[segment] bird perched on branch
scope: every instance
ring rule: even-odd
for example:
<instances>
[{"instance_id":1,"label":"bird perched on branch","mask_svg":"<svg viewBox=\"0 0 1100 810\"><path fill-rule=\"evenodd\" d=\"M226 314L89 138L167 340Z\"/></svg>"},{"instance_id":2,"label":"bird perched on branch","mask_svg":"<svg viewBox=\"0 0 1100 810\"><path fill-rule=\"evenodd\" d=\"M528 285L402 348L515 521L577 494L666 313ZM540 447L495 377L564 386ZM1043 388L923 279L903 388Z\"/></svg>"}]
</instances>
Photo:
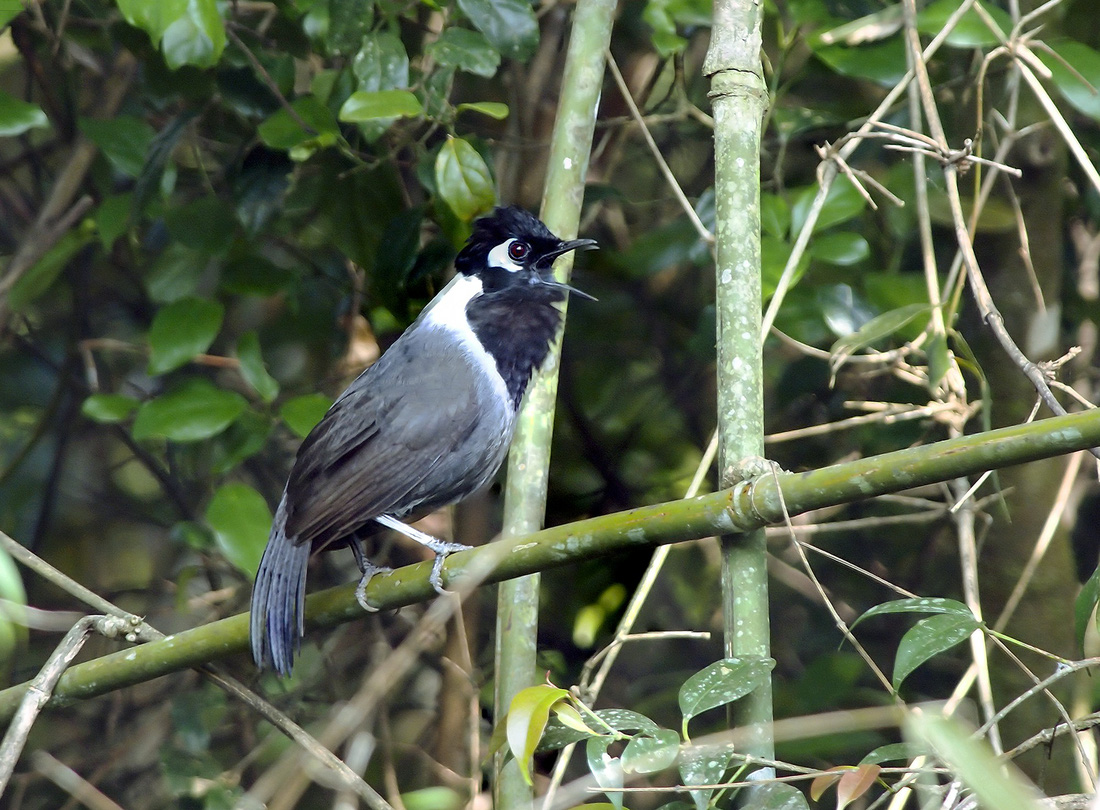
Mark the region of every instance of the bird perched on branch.
<instances>
[{"instance_id":1,"label":"bird perched on branch","mask_svg":"<svg viewBox=\"0 0 1100 810\"><path fill-rule=\"evenodd\" d=\"M569 251L596 247L592 239L561 241L539 220L521 208L508 205L479 220L455 262L456 275L382 357L347 388L301 445L276 513L252 594L250 636L255 664L289 675L303 632L305 581L310 552L334 545L350 545L363 574L356 596L369 611L364 591L369 578L380 569L370 562L359 541L382 526L399 532L430 548L436 554L430 581L442 593L441 571L446 555L469 547L435 538L406 525L403 520L464 499L489 483L503 462L514 431L516 415L530 379L544 361L562 320L559 304L573 288L552 278L553 260Z\"/></svg>"}]
</instances>

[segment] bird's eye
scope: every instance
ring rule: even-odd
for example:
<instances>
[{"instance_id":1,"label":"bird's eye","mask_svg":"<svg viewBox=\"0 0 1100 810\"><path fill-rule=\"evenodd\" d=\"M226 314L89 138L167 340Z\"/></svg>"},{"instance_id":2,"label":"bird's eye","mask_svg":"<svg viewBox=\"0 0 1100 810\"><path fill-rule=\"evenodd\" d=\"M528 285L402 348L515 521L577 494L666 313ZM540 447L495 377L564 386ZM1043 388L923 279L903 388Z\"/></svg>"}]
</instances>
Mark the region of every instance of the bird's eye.
<instances>
[{"instance_id":1,"label":"bird's eye","mask_svg":"<svg viewBox=\"0 0 1100 810\"><path fill-rule=\"evenodd\" d=\"M513 240L508 248L508 254L510 258L516 261L520 261L527 257L530 252L530 247L525 241Z\"/></svg>"}]
</instances>

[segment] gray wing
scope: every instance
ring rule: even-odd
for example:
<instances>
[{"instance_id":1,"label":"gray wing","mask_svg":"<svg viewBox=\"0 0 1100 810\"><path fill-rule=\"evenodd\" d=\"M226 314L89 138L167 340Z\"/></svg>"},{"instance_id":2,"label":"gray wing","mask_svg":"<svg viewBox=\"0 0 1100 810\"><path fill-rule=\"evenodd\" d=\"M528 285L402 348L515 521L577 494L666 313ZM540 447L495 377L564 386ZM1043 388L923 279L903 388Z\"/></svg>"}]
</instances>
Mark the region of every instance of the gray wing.
<instances>
[{"instance_id":1,"label":"gray wing","mask_svg":"<svg viewBox=\"0 0 1100 810\"><path fill-rule=\"evenodd\" d=\"M430 376L417 370L423 366L413 362L416 347L412 341L399 341L345 391L301 446L287 485L287 535L297 543L323 544L345 537L376 516L388 513L402 515L419 506L430 509L452 502L465 494L457 479L470 472L491 478L502 458L483 458L476 452L466 459L468 440L482 427L485 404L485 389L470 372L469 360L456 349L443 349L445 363L431 364L438 372ZM377 381L384 376L387 384L384 388ZM502 437L505 445L511 436Z\"/></svg>"}]
</instances>

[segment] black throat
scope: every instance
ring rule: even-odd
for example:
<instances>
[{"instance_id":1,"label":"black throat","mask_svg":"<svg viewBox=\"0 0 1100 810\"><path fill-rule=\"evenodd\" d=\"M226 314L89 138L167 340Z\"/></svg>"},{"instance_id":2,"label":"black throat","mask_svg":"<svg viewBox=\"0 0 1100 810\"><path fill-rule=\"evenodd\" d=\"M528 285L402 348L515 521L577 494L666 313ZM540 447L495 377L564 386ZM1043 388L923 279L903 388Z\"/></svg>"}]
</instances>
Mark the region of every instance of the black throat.
<instances>
[{"instance_id":1,"label":"black throat","mask_svg":"<svg viewBox=\"0 0 1100 810\"><path fill-rule=\"evenodd\" d=\"M479 341L493 358L506 386L514 408L518 408L533 373L541 366L549 351L550 343L558 331L562 316L556 304L564 300L564 294L560 289L535 284L509 287L477 296L467 305L466 314L471 328Z\"/></svg>"}]
</instances>

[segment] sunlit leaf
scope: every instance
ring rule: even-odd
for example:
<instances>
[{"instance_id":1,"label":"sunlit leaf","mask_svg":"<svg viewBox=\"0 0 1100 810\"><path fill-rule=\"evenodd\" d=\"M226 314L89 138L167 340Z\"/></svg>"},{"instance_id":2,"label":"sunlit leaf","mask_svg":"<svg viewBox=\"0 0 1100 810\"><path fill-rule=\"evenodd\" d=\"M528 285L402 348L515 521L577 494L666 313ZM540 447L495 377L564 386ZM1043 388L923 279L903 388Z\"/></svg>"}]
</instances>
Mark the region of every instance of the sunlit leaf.
<instances>
[{"instance_id":1,"label":"sunlit leaf","mask_svg":"<svg viewBox=\"0 0 1100 810\"><path fill-rule=\"evenodd\" d=\"M224 22L219 14L216 0L188 0L185 10L164 29L160 44L169 68L176 69L184 65L206 68L214 66L218 61L226 45Z\"/></svg>"},{"instance_id":2,"label":"sunlit leaf","mask_svg":"<svg viewBox=\"0 0 1100 810\"><path fill-rule=\"evenodd\" d=\"M108 424L121 422L128 418L138 407L139 401L131 397L119 394L101 394L92 395L85 399L81 406L81 411L84 416L96 422Z\"/></svg>"},{"instance_id":3,"label":"sunlit leaf","mask_svg":"<svg viewBox=\"0 0 1100 810\"><path fill-rule=\"evenodd\" d=\"M879 315L866 323L855 333L839 339L833 345L830 350L833 357L832 363L837 366L845 359L861 349L875 346L898 331L918 317L927 316L931 310L930 306L923 304L911 304Z\"/></svg>"},{"instance_id":4,"label":"sunlit leaf","mask_svg":"<svg viewBox=\"0 0 1100 810\"><path fill-rule=\"evenodd\" d=\"M132 429L136 439L163 438L178 442L192 442L207 439L224 431L247 407L246 401L237 393L217 388L207 381L199 379L142 404L138 411Z\"/></svg>"},{"instance_id":5,"label":"sunlit leaf","mask_svg":"<svg viewBox=\"0 0 1100 810\"><path fill-rule=\"evenodd\" d=\"M720 781L728 766L730 758L733 752L732 747L712 746L696 746L684 750L680 758L679 771L685 786L716 784ZM698 810L706 810L714 791L713 787L699 790L691 790L690 795Z\"/></svg>"},{"instance_id":6,"label":"sunlit leaf","mask_svg":"<svg viewBox=\"0 0 1100 810\"><path fill-rule=\"evenodd\" d=\"M852 629L866 619L876 616L894 614L940 614L974 618L970 609L963 603L952 599L940 597L916 597L889 601L872 607L859 616L852 624Z\"/></svg>"},{"instance_id":7,"label":"sunlit leaf","mask_svg":"<svg viewBox=\"0 0 1100 810\"><path fill-rule=\"evenodd\" d=\"M272 514L264 498L254 489L242 483L232 482L219 488L207 508L205 515L206 521L214 532L217 545L233 565L254 579L271 528Z\"/></svg>"},{"instance_id":8,"label":"sunlit leaf","mask_svg":"<svg viewBox=\"0 0 1100 810\"><path fill-rule=\"evenodd\" d=\"M506 723L506 730L508 743L522 775L527 784L531 784L530 763L546 726L552 705L569 697L569 691L543 684L526 688L517 693L509 705Z\"/></svg>"},{"instance_id":9,"label":"sunlit leaf","mask_svg":"<svg viewBox=\"0 0 1100 810\"><path fill-rule=\"evenodd\" d=\"M945 40L945 44L960 48L990 48L1000 44L1001 40L986 24L982 15L972 8L963 14ZM917 27L920 32L933 37L943 31L948 20L959 8L958 0L936 0L917 12ZM1012 20L1006 12L992 3L981 3L983 12L997 24L1002 34L1007 37L1013 26Z\"/></svg>"},{"instance_id":10,"label":"sunlit leaf","mask_svg":"<svg viewBox=\"0 0 1100 810\"><path fill-rule=\"evenodd\" d=\"M487 212L494 204L496 197L495 191L488 167L479 153L465 140L458 138L448 138L441 148L435 164L435 181L437 191L458 218L467 222L480 214Z\"/></svg>"},{"instance_id":11,"label":"sunlit leaf","mask_svg":"<svg viewBox=\"0 0 1100 810\"><path fill-rule=\"evenodd\" d=\"M679 690L679 705L685 724L693 717L705 711L734 701L748 694L767 681L775 663L772 659L740 657L723 659L712 664L688 678Z\"/></svg>"},{"instance_id":12,"label":"sunlit leaf","mask_svg":"<svg viewBox=\"0 0 1100 810\"><path fill-rule=\"evenodd\" d=\"M48 116L36 105L16 98L7 93L0 91L0 137L12 137L24 134L31 129L49 127Z\"/></svg>"},{"instance_id":13,"label":"sunlit leaf","mask_svg":"<svg viewBox=\"0 0 1100 810\"><path fill-rule=\"evenodd\" d=\"M1036 49L1035 53L1050 71L1053 84L1072 106L1082 113L1100 121L1100 52L1078 41L1051 41L1048 46L1054 53L1050 53L1043 49Z\"/></svg>"},{"instance_id":14,"label":"sunlit leaf","mask_svg":"<svg viewBox=\"0 0 1100 810\"><path fill-rule=\"evenodd\" d=\"M474 103L462 103L458 105L456 109L460 111L468 110L482 114L498 120L502 120L508 117L510 112L507 104L492 102L476 102Z\"/></svg>"},{"instance_id":15,"label":"sunlit leaf","mask_svg":"<svg viewBox=\"0 0 1100 810\"><path fill-rule=\"evenodd\" d=\"M414 94L403 90L384 90L380 91L358 91L349 96L341 108L338 117L342 121L354 123L373 120L401 117L421 117L424 113L423 108Z\"/></svg>"},{"instance_id":16,"label":"sunlit leaf","mask_svg":"<svg viewBox=\"0 0 1100 810\"><path fill-rule=\"evenodd\" d=\"M810 253L813 258L833 265L846 266L857 264L870 256L870 247L865 237L855 232L842 231L824 234L814 238L810 246Z\"/></svg>"}]
</instances>

